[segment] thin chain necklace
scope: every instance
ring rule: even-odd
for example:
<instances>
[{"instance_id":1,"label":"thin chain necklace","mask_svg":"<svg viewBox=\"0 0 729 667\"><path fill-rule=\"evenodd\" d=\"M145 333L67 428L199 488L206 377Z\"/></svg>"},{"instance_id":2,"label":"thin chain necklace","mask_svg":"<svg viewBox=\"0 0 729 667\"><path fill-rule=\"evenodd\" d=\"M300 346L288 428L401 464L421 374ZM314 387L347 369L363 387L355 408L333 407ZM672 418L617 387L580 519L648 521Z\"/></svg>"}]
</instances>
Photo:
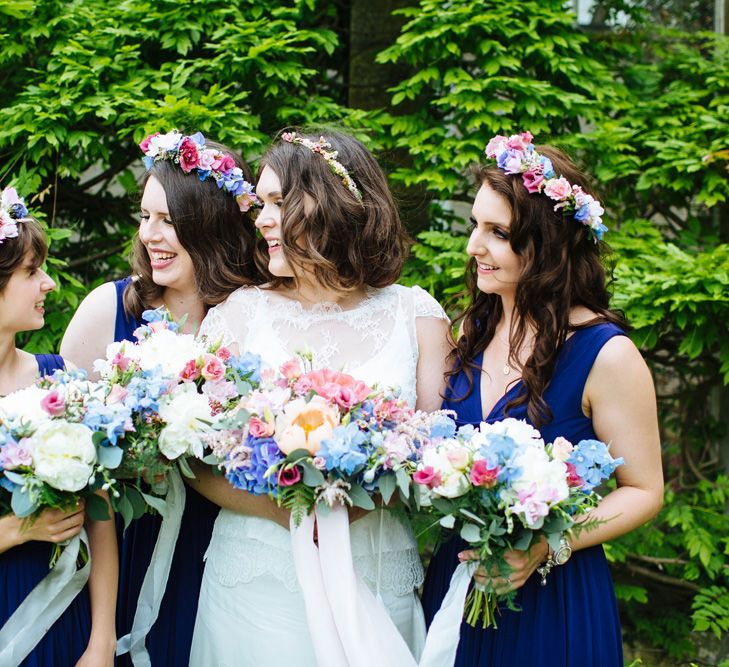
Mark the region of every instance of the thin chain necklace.
<instances>
[{"instance_id":1,"label":"thin chain necklace","mask_svg":"<svg viewBox=\"0 0 729 667\"><path fill-rule=\"evenodd\" d=\"M513 369L511 367L508 362L509 357L507 352L507 363L503 365L502 371L505 376L509 375ZM507 346L508 353L510 351L510 342L502 340L501 336L496 336L496 331L494 331L494 335L499 339L501 343Z\"/></svg>"}]
</instances>

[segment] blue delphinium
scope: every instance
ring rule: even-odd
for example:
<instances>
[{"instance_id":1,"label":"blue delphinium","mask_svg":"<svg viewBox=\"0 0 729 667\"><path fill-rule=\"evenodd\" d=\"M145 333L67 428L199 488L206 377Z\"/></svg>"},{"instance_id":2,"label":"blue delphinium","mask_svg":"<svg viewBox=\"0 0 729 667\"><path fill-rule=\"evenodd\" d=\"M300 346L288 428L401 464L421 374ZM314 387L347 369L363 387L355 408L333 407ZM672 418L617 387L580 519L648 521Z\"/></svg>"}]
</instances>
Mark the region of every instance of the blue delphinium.
<instances>
[{"instance_id":1,"label":"blue delphinium","mask_svg":"<svg viewBox=\"0 0 729 667\"><path fill-rule=\"evenodd\" d=\"M260 382L260 375L262 363L262 359L259 355L247 352L239 356L234 356L230 358L229 363L232 368L239 374L248 378L251 383L256 383Z\"/></svg>"},{"instance_id":2,"label":"blue delphinium","mask_svg":"<svg viewBox=\"0 0 729 667\"><path fill-rule=\"evenodd\" d=\"M119 437L123 437L126 431L125 427L131 419L132 409L123 404L119 403L108 405L96 401L89 404L88 409L82 422L93 431L104 431L111 445L116 445Z\"/></svg>"},{"instance_id":3,"label":"blue delphinium","mask_svg":"<svg viewBox=\"0 0 729 667\"><path fill-rule=\"evenodd\" d=\"M581 440L572 451L567 461L574 465L576 474L584 481L583 489L588 492L592 490L610 476L618 466L624 463L624 459L620 457L615 459L610 455L607 445L600 440Z\"/></svg>"},{"instance_id":4,"label":"blue delphinium","mask_svg":"<svg viewBox=\"0 0 729 667\"><path fill-rule=\"evenodd\" d=\"M350 476L358 467L366 463L367 457L362 447L366 441L366 436L355 423L350 423L345 426L339 426L334 429L332 438L322 441L318 454L326 463L326 470L340 469Z\"/></svg>"}]
</instances>

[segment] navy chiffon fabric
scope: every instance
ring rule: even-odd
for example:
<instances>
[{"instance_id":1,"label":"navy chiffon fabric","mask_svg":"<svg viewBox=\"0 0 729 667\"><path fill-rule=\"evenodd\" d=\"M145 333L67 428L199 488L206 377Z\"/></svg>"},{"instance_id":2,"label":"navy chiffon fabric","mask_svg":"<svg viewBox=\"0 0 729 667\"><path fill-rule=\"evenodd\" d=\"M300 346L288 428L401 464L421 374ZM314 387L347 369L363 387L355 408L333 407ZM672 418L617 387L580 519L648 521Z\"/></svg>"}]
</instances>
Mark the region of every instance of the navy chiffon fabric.
<instances>
[{"instance_id":1,"label":"navy chiffon fabric","mask_svg":"<svg viewBox=\"0 0 729 667\"><path fill-rule=\"evenodd\" d=\"M460 667L510 667L533 664L542 667L623 667L621 631L616 599L606 559L601 545L575 552L565 565L552 569L545 586L541 586L541 577L535 572L517 594L516 603L521 610L517 612L502 608L497 619L498 628L473 628L463 622L455 666ZM575 332L564 344L558 358L552 379L545 392L545 399L553 414L552 421L540 429L546 443L561 435L574 443L596 437L590 419L584 416L581 405L585 382L599 351L610 338L624 333L613 324L599 324ZM452 574L458 564L457 554L467 546L461 539L450 539L434 554L427 572L423 596L426 621L430 624L447 592ZM504 407L521 390L521 383L516 383L494 407L485 420L482 415L480 388L477 380L471 394L464 401L453 400L467 393L468 383L466 376L462 373L453 378L442 407L456 411L459 424L478 424L482 421L493 422L505 418ZM522 405L509 411L508 417L527 419L526 407ZM480 367L482 354L474 360Z\"/></svg>"},{"instance_id":2,"label":"navy chiffon fabric","mask_svg":"<svg viewBox=\"0 0 729 667\"><path fill-rule=\"evenodd\" d=\"M74 665L86 649L91 629L91 617L88 590L86 586L51 627L39 643L22 663L23 667L56 667L60 665ZM8 550L0 555L0 626L1 628L27 596L48 574L53 545L47 542L31 541ZM35 355L41 377L65 367L62 357L54 354Z\"/></svg>"},{"instance_id":3,"label":"navy chiffon fabric","mask_svg":"<svg viewBox=\"0 0 729 667\"><path fill-rule=\"evenodd\" d=\"M186 498L184 512L165 593L161 603L158 617L146 639L146 646L149 653L152 667L182 667L188 664L193 631L204 567L203 558L211 537L213 524L220 508L186 485ZM125 635L131 630L141 586L150 561L161 524L161 516L146 514L134 521L122 534L123 523L117 518L120 558L120 574L116 621L118 638ZM115 341L133 340L133 331L143 323L125 313L122 299L124 291L132 278L115 281L117 304L115 327ZM128 654L117 658L116 665L132 665Z\"/></svg>"}]
</instances>

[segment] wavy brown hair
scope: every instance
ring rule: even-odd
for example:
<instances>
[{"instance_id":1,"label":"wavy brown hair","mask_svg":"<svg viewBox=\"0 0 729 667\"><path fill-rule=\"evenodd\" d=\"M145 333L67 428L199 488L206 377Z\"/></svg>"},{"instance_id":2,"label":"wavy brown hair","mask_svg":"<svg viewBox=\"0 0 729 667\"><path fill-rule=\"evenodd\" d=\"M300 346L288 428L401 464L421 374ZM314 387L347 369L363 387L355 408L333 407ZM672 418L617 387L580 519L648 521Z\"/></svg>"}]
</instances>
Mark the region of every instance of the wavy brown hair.
<instances>
[{"instance_id":1,"label":"wavy brown hair","mask_svg":"<svg viewBox=\"0 0 729 667\"><path fill-rule=\"evenodd\" d=\"M46 261L48 250L48 245L45 233L39 223L34 218L25 218L17 221L18 234L17 238L6 238L0 246L0 293L4 290L13 274L22 264L27 254L29 259L31 268L37 269Z\"/></svg>"},{"instance_id":2,"label":"wavy brown hair","mask_svg":"<svg viewBox=\"0 0 729 667\"><path fill-rule=\"evenodd\" d=\"M553 418L543 398L544 392L552 377L559 351L570 332L598 323L611 322L627 330L627 324L622 314L609 309L612 264L609 260L609 247L602 241L595 243L588 233L588 228L569 214L554 211L554 201L542 194L530 194L524 186L521 174L509 175L495 166L473 168L478 184L486 184L507 201L511 211L509 240L512 249L522 260L522 269L516 292L511 327L509 365L520 369L523 388L516 397L507 403L506 411L527 403L528 418L537 427ZM466 268L466 288L471 303L460 317L462 334L451 354L452 370L448 372L449 382L461 369L466 372L469 387L466 395L455 398L462 401L472 392L479 369L472 360L487 347L494 336L496 327L504 312L499 295L481 292L477 286L476 261L471 257ZM556 173L594 195L587 178L565 154L553 147L539 145L538 152L551 160ZM591 321L575 326L570 323L570 311L580 305L596 314ZM534 349L522 367L517 359L529 327L534 331Z\"/></svg>"},{"instance_id":3,"label":"wavy brown hair","mask_svg":"<svg viewBox=\"0 0 729 667\"><path fill-rule=\"evenodd\" d=\"M281 181L283 200L281 213L282 249L290 265L310 271L319 283L331 289L348 290L363 286L382 287L392 284L398 280L409 249L409 242L384 174L372 155L360 141L338 131L324 130L297 134L316 142L323 134L338 153L338 161L344 165L362 194L362 201L358 200L329 168L326 161L306 147L279 140L262 157L258 174L268 165ZM271 287L296 285L296 278L273 277L267 270L269 256L265 242L259 242L256 258L259 267L267 276Z\"/></svg>"},{"instance_id":4,"label":"wavy brown hair","mask_svg":"<svg viewBox=\"0 0 729 667\"><path fill-rule=\"evenodd\" d=\"M159 181L165 192L171 221L180 243L190 255L195 269L195 283L199 295L207 308L220 303L238 287L262 282L262 277L256 266L254 258L255 232L251 212L241 213L235 198L218 187L212 178L201 182L195 173L184 173L178 164L165 160L155 162L144 178L142 190L152 175ZM162 299L164 288L154 283L149 255L137 234L134 240L131 260L132 272L139 278L128 285L124 294L125 312L139 319L143 311ZM252 181L250 169L241 157L223 145L208 140L205 145L232 156L237 166L241 168L245 179Z\"/></svg>"}]
</instances>

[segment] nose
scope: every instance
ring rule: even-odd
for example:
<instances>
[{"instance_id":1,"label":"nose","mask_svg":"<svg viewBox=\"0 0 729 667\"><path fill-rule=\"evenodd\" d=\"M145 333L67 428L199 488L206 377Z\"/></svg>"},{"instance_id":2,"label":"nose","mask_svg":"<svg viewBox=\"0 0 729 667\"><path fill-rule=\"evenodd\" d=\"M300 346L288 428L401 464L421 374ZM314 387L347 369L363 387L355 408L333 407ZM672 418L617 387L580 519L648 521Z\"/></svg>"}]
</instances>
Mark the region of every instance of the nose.
<instances>
[{"instance_id":1,"label":"nose","mask_svg":"<svg viewBox=\"0 0 729 667\"><path fill-rule=\"evenodd\" d=\"M259 213L254 223L257 229L261 230L273 227L278 222L272 210L276 208L269 204L265 204Z\"/></svg>"},{"instance_id":2,"label":"nose","mask_svg":"<svg viewBox=\"0 0 729 667\"><path fill-rule=\"evenodd\" d=\"M41 284L41 290L45 293L51 292L56 288L56 284L54 280L44 271L42 271Z\"/></svg>"},{"instance_id":3,"label":"nose","mask_svg":"<svg viewBox=\"0 0 729 667\"><path fill-rule=\"evenodd\" d=\"M143 219L140 224L139 231L139 235L140 239L145 245L154 240L161 240L160 228L159 223L150 219Z\"/></svg>"},{"instance_id":4,"label":"nose","mask_svg":"<svg viewBox=\"0 0 729 667\"><path fill-rule=\"evenodd\" d=\"M472 232L469 238L467 245L466 251L469 256L473 256L482 255L486 253L486 249L485 244L481 239L477 229Z\"/></svg>"}]
</instances>

